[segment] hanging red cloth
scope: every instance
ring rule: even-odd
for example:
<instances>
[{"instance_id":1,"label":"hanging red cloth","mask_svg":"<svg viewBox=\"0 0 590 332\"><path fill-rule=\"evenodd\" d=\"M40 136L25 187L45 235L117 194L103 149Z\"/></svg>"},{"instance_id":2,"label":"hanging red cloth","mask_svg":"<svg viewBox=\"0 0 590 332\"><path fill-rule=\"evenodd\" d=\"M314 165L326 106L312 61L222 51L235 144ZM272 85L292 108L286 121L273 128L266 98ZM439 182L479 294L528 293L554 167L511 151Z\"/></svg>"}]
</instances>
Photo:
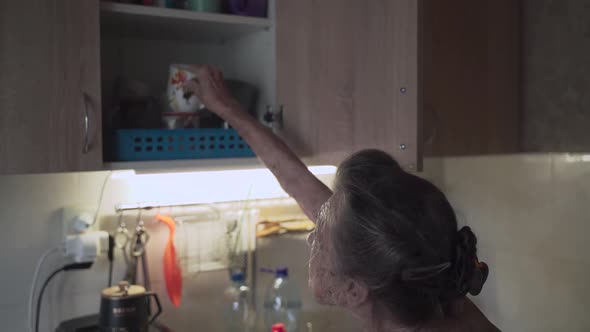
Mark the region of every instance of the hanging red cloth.
<instances>
[{"instance_id":1,"label":"hanging red cloth","mask_svg":"<svg viewBox=\"0 0 590 332\"><path fill-rule=\"evenodd\" d=\"M164 276L167 290L170 300L175 307L179 307L181 302L182 288L182 272L178 262L178 259L174 243L174 239L176 227L174 220L168 216L158 214L156 217L157 220L166 224L169 229L169 234L167 243L165 249L163 258Z\"/></svg>"}]
</instances>

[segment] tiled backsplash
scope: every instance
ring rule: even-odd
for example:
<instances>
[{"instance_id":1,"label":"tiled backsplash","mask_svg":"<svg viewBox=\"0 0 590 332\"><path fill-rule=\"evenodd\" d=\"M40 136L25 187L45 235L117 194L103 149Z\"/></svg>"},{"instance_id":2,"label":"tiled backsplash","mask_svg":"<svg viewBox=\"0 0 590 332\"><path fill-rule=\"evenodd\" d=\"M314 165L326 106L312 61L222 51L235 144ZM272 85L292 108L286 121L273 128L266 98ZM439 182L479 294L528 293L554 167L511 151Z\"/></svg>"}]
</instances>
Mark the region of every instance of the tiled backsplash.
<instances>
[{"instance_id":1,"label":"tiled backsplash","mask_svg":"<svg viewBox=\"0 0 590 332\"><path fill-rule=\"evenodd\" d=\"M505 331L590 331L590 317L586 314L590 307L590 264L585 243L590 230L590 157L581 155L540 154L480 157L426 159L424 176L432 180L445 191L458 213L460 222L472 226L479 238L480 258L490 264L492 272L482 294L474 300L493 322ZM59 208L70 205L95 205L108 172L13 176L0 176L0 218L3 228L0 236L1 274L0 318L6 331L26 331L26 301L35 263L43 251L59 242L61 235ZM107 263L101 258L92 271L71 273L56 279L44 305L42 325L54 327L60 320L95 312L99 301L97 294L107 283ZM111 220L115 204L175 195L171 188L178 187L184 200L193 191L197 195L230 191L244 199L253 193L263 196L285 195L272 189L257 190L245 181L234 186L221 182L214 188L200 185L201 179L186 177L175 182L163 181L155 186L135 185L123 176L114 176L107 183L101 210L102 215ZM260 241L260 259L271 265L290 259L294 274L300 277L305 316L323 330L341 330L334 327L334 322L340 322L352 332L358 328L343 317L349 317L338 310L316 311L322 308L314 304L306 285L306 263L308 253L303 236ZM213 273L200 275L186 286L186 307L181 311L168 310L167 317L181 327L194 326L196 320L204 327L217 320L212 305L213 289L223 289L225 279ZM272 218L274 214L292 215L300 212L291 206L264 210L260 218ZM154 276L154 288L164 289L158 277ZM55 260L47 262L46 271L58 265ZM115 275L123 274L123 266L116 265ZM149 190L158 193L153 198L145 192ZM158 242L161 234L154 234L153 242ZM263 275L258 282L264 284L265 280Z\"/></svg>"},{"instance_id":2,"label":"tiled backsplash","mask_svg":"<svg viewBox=\"0 0 590 332\"><path fill-rule=\"evenodd\" d=\"M590 230L590 155L548 154L430 159L426 161L426 176L441 186L458 213L460 223L471 226L476 231L480 258L491 266L491 274L482 294L474 299L483 312L504 331L590 331L590 317L587 313L590 309L590 261L587 242Z\"/></svg>"}]
</instances>

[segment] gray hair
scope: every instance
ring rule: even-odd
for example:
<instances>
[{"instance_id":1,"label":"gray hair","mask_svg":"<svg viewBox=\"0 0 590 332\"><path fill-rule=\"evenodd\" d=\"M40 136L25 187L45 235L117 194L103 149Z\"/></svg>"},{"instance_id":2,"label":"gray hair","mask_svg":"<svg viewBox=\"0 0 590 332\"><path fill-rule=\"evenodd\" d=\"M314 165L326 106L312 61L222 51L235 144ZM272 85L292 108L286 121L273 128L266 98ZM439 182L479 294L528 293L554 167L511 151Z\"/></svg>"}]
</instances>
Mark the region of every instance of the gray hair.
<instances>
[{"instance_id":1,"label":"gray hair","mask_svg":"<svg viewBox=\"0 0 590 332\"><path fill-rule=\"evenodd\" d=\"M336 269L339 274L358 279L368 286L370 299L384 305L396 318L409 325L414 325L425 322L448 310L450 303L455 299L464 295L457 291L457 283L464 287L468 280L457 280L457 269L465 270L465 266L456 266L455 262L457 225L455 213L443 193L428 181L403 171L397 162L387 153L376 150L366 150L354 154L340 165L337 175L334 196L329 208L335 221L330 228L336 259ZM423 278L408 280L402 278L402 274L409 269L420 271L434 266L434 272ZM475 256L475 243L468 251Z\"/></svg>"}]
</instances>

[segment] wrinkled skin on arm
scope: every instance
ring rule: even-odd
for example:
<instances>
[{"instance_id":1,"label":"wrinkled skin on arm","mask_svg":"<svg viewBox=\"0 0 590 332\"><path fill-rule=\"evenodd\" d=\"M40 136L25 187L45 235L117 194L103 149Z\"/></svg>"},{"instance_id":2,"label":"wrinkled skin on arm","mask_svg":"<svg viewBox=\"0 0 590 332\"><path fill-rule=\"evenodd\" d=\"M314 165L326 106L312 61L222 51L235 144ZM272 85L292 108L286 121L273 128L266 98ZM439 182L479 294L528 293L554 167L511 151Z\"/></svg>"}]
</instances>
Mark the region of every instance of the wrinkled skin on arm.
<instances>
[{"instance_id":1,"label":"wrinkled skin on arm","mask_svg":"<svg viewBox=\"0 0 590 332\"><path fill-rule=\"evenodd\" d=\"M195 94L205 106L228 122L250 146L256 154L275 176L285 191L294 198L307 216L314 222L322 204L328 200L332 194L331 190L315 177L285 143L268 128L264 126L246 112L243 108L231 95L228 90L221 72L213 66L191 66L191 70L196 75L196 79L185 83L185 91Z\"/></svg>"}]
</instances>

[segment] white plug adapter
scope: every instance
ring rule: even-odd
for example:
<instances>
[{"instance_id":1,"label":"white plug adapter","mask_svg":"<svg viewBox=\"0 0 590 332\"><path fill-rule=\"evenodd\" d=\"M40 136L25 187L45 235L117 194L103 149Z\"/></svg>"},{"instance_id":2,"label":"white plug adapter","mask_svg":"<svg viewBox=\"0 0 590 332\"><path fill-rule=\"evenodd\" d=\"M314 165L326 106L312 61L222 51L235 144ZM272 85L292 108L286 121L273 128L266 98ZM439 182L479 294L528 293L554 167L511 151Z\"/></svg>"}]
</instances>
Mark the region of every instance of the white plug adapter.
<instances>
[{"instance_id":1,"label":"white plug adapter","mask_svg":"<svg viewBox=\"0 0 590 332\"><path fill-rule=\"evenodd\" d=\"M85 263L94 262L99 254L107 253L109 248L109 236L107 232L103 231L96 231L94 232L88 232L77 235L70 235L66 237L65 244L65 256L72 258L75 263Z\"/></svg>"}]
</instances>

